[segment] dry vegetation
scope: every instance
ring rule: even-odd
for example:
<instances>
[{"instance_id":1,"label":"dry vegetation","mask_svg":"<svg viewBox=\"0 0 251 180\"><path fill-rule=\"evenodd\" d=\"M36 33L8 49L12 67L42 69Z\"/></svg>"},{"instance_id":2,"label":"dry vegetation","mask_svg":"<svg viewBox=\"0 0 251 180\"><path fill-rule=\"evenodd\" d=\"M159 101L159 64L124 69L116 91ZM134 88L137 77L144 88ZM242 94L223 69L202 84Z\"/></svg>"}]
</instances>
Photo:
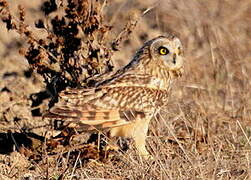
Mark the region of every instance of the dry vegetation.
<instances>
[{"instance_id":1,"label":"dry vegetation","mask_svg":"<svg viewBox=\"0 0 251 180\"><path fill-rule=\"evenodd\" d=\"M187 0L164 0L160 1L144 0L131 0L93 1L89 0L69 1L73 4L67 6L67 1L57 1L58 11L53 11L53 1L51 9L45 8L44 2L24 0L18 1L22 7L10 1L6 12L6 1L0 0L0 12L3 21L7 22L8 28L13 30L6 31L6 23L1 22L0 35L0 171L0 179L91 179L95 178L114 179L249 179L251 175L251 28L251 2L247 0L237 1L213 0L209 1ZM51 134L50 122L43 121L40 116L48 107L50 99L55 99L58 92L67 86L75 87L91 85L90 77L110 71L113 66L118 67L129 61L136 49L140 47L144 41L164 33L173 33L180 37L184 45L186 60L185 75L175 87L167 107L152 121L148 138L148 148L154 157L154 161L142 161L137 157L132 143L128 151L103 152L99 153L95 144L85 145L82 150L55 148L54 142L44 142ZM72 8L76 2L83 2L76 9ZM125 144L131 143L128 139L124 140ZM65 16L65 23L61 20ZM85 156L86 151L89 156Z\"/></svg>"}]
</instances>

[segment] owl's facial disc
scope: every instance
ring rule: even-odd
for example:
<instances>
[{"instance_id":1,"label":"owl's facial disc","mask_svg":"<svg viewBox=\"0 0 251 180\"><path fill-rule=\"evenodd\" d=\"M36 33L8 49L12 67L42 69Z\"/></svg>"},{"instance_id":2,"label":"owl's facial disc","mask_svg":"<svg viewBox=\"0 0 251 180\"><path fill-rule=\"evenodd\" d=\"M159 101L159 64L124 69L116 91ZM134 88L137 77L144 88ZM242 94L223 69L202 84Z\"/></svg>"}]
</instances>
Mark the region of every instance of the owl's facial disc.
<instances>
[{"instance_id":1,"label":"owl's facial disc","mask_svg":"<svg viewBox=\"0 0 251 180\"><path fill-rule=\"evenodd\" d=\"M152 50L154 55L153 58L158 61L162 64L167 68L171 70L173 70L181 68L183 65L182 48L181 43L178 38L169 39L165 38L163 38L153 43Z\"/></svg>"}]
</instances>

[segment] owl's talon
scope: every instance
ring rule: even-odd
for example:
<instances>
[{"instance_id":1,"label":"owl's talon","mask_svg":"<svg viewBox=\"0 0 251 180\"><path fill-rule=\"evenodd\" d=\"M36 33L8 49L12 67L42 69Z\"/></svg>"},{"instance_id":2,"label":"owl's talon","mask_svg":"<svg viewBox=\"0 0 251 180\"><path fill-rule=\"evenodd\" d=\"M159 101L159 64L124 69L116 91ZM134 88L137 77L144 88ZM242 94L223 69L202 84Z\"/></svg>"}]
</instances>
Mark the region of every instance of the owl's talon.
<instances>
[{"instance_id":1,"label":"owl's talon","mask_svg":"<svg viewBox=\"0 0 251 180\"><path fill-rule=\"evenodd\" d=\"M146 154L142 155L141 153L140 157L144 160L154 160L153 156L149 154Z\"/></svg>"},{"instance_id":2,"label":"owl's talon","mask_svg":"<svg viewBox=\"0 0 251 180\"><path fill-rule=\"evenodd\" d=\"M116 145L107 145L106 147L106 151L119 151L120 148Z\"/></svg>"}]
</instances>

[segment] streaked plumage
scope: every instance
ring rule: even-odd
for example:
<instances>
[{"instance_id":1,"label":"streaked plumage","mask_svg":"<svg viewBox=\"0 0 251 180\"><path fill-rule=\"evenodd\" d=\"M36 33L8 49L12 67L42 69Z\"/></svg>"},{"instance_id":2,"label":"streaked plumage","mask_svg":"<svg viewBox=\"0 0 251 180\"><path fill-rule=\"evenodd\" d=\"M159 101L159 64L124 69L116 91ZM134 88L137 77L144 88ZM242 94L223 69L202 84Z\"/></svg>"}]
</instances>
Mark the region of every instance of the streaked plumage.
<instances>
[{"instance_id":1,"label":"streaked plumage","mask_svg":"<svg viewBox=\"0 0 251 180\"><path fill-rule=\"evenodd\" d=\"M60 93L59 98L59 102L46 113L45 117L49 118L62 119L66 126L75 128L80 131L110 129L110 136L121 136L132 137L135 141L136 147L140 155L147 158L150 156L145 147L145 141L148 129L149 122L153 114L164 105L167 103L169 91L172 83L175 78L181 76L183 69L183 57L181 44L178 38L171 36L160 36L145 43L142 48L138 50L136 54L130 63L116 72L105 76L91 88L67 89Z\"/></svg>"}]
</instances>

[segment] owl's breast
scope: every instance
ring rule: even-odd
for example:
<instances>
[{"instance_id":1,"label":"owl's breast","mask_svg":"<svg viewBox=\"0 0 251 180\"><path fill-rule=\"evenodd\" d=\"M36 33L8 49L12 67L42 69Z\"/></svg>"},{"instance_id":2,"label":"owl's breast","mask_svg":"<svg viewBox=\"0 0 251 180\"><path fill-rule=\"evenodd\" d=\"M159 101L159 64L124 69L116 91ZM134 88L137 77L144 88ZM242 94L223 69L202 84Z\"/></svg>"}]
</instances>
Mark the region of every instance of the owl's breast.
<instances>
[{"instance_id":1,"label":"owl's breast","mask_svg":"<svg viewBox=\"0 0 251 180\"><path fill-rule=\"evenodd\" d=\"M165 79L155 78L151 78L151 80L149 82L149 86L154 87L154 89L165 90L169 91L173 82L173 80L171 79Z\"/></svg>"}]
</instances>

